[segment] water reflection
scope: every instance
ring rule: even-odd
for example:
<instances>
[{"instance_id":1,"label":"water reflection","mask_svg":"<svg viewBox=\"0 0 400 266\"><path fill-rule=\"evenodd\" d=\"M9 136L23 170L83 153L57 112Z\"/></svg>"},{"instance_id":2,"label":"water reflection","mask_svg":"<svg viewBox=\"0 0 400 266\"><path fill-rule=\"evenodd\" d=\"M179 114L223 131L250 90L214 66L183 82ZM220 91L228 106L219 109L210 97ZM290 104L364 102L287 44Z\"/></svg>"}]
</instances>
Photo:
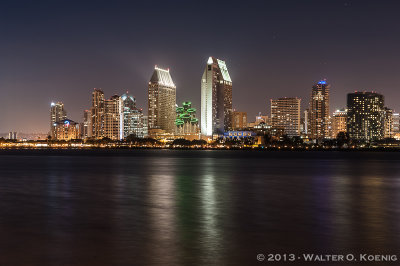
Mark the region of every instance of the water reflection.
<instances>
[{"instance_id":1,"label":"water reflection","mask_svg":"<svg viewBox=\"0 0 400 266\"><path fill-rule=\"evenodd\" d=\"M177 166L177 158L166 158L161 161L156 159L148 161L149 172L147 177L149 184L148 194L151 229L150 240L153 244L151 249L150 264L155 264L160 265L164 262L167 261L172 264L177 264L178 256L178 252L176 248L176 205L175 207L176 199L175 173Z\"/></svg>"},{"instance_id":2,"label":"water reflection","mask_svg":"<svg viewBox=\"0 0 400 266\"><path fill-rule=\"evenodd\" d=\"M255 262L255 255L260 252L342 252L397 253L400 248L399 232L400 212L398 206L400 183L400 154L378 153L306 153L256 153L220 151L216 152L192 151L112 151L103 155L91 150L89 155L81 151L71 155L2 156L0 163L0 238L8 240L0 243L2 263L6 265L43 265L43 260L50 265L251 265Z\"/></svg>"},{"instance_id":3,"label":"water reflection","mask_svg":"<svg viewBox=\"0 0 400 266\"><path fill-rule=\"evenodd\" d=\"M204 158L201 163L202 167L201 184L201 207L202 226L201 230L202 234L201 236L202 256L201 255L202 260L209 263L214 262L217 264L220 262L221 250L221 243L222 239L221 232L221 228L218 224L218 216L224 214L228 210L219 210L217 204L217 199L216 176L215 177L216 172L214 168L219 166L215 166L215 161L209 158ZM220 194L225 188L218 187ZM224 179L223 175L218 178Z\"/></svg>"}]
</instances>

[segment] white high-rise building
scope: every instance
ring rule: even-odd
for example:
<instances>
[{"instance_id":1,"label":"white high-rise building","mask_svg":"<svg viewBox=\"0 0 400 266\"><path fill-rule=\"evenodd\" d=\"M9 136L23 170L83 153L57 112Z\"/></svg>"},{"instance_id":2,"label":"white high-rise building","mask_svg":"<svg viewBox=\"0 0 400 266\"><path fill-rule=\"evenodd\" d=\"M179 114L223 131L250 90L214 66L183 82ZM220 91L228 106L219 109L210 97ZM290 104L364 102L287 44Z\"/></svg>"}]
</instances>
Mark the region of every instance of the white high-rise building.
<instances>
[{"instance_id":1,"label":"white high-rise building","mask_svg":"<svg viewBox=\"0 0 400 266\"><path fill-rule=\"evenodd\" d=\"M232 129L232 81L224 61L217 59L213 57L209 57L208 61L201 80L201 134L207 136L211 136L214 134L221 134Z\"/></svg>"}]
</instances>

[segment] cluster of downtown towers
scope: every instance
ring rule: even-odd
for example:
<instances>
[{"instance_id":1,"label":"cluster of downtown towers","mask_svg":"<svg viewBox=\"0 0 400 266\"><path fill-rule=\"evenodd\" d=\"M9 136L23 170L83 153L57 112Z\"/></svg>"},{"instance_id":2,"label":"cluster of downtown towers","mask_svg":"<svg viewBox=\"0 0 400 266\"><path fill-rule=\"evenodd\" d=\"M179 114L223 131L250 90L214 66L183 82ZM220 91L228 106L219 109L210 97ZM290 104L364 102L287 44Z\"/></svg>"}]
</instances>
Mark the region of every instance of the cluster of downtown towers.
<instances>
[{"instance_id":1,"label":"cluster of downtown towers","mask_svg":"<svg viewBox=\"0 0 400 266\"><path fill-rule=\"evenodd\" d=\"M270 117L262 116L256 117L256 123L247 123L247 114L243 112L235 112L232 107L232 82L225 62L209 56L201 81L201 112L200 129L196 115L196 109L191 107L191 102L184 102L182 107L176 106L176 87L168 69L163 69L156 66L148 84L148 116L144 115L142 109L136 108L136 99L127 92L121 96L115 95L105 100L104 91L95 88L92 94L92 105L90 109L84 111L84 122L79 124L67 118L62 102L52 103L50 113L50 134L53 139L65 140L83 138L120 140L132 135L139 138L161 136L207 138L224 135L233 130L257 130L262 128L272 134L279 132L286 134L291 137L298 136L312 140L319 140L333 138L340 132L347 132L351 138L368 141L392 137L399 131L399 115L384 106L384 96L374 92L356 92L347 94L347 109L337 110L331 117L329 109L329 94L330 86L324 79L312 86L309 106L304 112L304 116L301 115L300 106L301 98L287 98L271 99L271 110Z\"/></svg>"}]
</instances>

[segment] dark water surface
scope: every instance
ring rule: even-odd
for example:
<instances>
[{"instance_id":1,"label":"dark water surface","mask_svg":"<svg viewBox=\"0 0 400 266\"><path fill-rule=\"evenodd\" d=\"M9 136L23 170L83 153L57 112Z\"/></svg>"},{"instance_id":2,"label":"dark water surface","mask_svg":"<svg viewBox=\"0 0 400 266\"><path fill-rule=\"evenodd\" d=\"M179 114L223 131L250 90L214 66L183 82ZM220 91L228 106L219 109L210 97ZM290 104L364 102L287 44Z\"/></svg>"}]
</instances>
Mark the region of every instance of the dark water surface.
<instances>
[{"instance_id":1,"label":"dark water surface","mask_svg":"<svg viewBox=\"0 0 400 266\"><path fill-rule=\"evenodd\" d=\"M277 263L257 262L257 253L305 253L342 254L353 253L400 254L400 153L362 152L278 152L220 151L119 150L115 151L0 151L0 265L278 265ZM286 265L339 265L338 263L310 264L295 262ZM388 265L387 263L365 263L362 265ZM400 265L398 261L390 265Z\"/></svg>"}]
</instances>

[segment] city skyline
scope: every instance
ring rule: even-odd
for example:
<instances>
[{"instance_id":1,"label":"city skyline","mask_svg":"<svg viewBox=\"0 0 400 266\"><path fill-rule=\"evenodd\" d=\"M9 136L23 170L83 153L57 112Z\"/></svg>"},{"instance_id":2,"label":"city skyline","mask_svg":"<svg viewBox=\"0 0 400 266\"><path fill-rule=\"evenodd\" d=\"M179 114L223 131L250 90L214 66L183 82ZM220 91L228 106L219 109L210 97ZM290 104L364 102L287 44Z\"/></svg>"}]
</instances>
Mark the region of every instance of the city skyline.
<instances>
[{"instance_id":1,"label":"city skyline","mask_svg":"<svg viewBox=\"0 0 400 266\"><path fill-rule=\"evenodd\" d=\"M206 8L195 5L172 3L160 3L159 10L154 11L151 4L142 3L137 5L126 3L118 5L99 3L92 5L85 3L78 5L72 1L68 3L6 3L1 11L2 32L0 72L0 90L6 95L0 99L0 132L16 131L21 132L48 132L48 122L41 118L48 115L48 106L53 101L62 101L71 119L75 121L82 121L82 111L91 105L87 94L93 87L105 89L109 95L121 94L127 90L137 99L137 105L146 111L147 101L146 92L150 69L155 65L172 68L177 88L177 103L190 98L194 106L200 110L199 77L203 71L205 58L211 55L226 61L233 83L233 109L247 112L249 119L260 113L267 114L269 98L297 97L302 99L302 111L307 104L310 84L325 78L332 84L330 99L330 112L345 107L347 93L358 91L376 91L386 96L386 105L398 112L397 71L400 67L397 48L400 43L397 26L399 20L395 14L397 3L377 3L373 1L336 1L332 3L323 3L319 1L275 3L255 2L249 4L217 2L215 6L215 12L225 11L221 17L225 24L237 30L212 33L203 27L203 21L213 18ZM159 20L148 21L139 28L134 26L152 12L157 15L167 11L174 17L165 22L167 30L159 34L170 42L155 44L151 39L151 29L159 25ZM72 15L75 22L69 22Z\"/></svg>"}]
</instances>

